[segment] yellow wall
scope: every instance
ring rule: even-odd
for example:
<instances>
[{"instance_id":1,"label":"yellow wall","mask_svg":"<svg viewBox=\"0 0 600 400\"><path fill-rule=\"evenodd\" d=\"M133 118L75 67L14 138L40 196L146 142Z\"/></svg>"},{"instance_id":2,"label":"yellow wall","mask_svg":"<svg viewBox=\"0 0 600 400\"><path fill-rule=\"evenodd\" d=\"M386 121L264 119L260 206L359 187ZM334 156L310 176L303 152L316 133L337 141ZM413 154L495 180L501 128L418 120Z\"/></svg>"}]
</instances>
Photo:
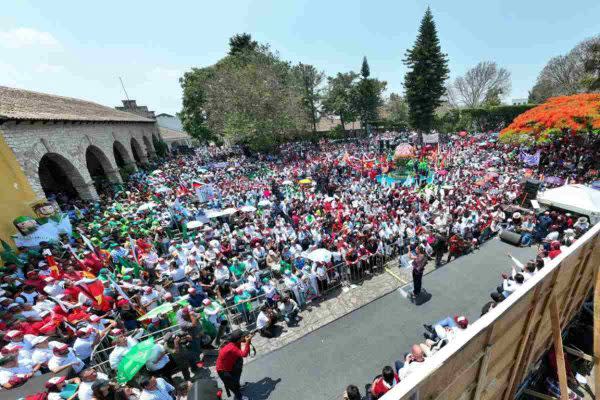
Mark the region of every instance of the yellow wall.
<instances>
[{"instance_id":1,"label":"yellow wall","mask_svg":"<svg viewBox=\"0 0 600 400\"><path fill-rule=\"evenodd\" d=\"M11 236L17 232L12 222L17 216L26 215L35 217L31 206L37 199L22 169L10 147L6 143L0 129L0 238L14 246Z\"/></svg>"}]
</instances>

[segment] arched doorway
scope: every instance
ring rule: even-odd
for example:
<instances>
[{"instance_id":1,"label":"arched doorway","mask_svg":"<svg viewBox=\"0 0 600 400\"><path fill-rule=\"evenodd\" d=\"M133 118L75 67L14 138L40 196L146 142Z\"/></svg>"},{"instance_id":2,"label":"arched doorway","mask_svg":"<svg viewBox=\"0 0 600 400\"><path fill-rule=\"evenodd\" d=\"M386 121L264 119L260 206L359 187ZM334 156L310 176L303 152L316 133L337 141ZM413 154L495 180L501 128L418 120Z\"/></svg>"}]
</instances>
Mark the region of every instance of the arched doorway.
<instances>
[{"instance_id":1,"label":"arched doorway","mask_svg":"<svg viewBox=\"0 0 600 400\"><path fill-rule=\"evenodd\" d=\"M90 145L86 151L86 163L88 171L98 192L105 192L110 186L110 182L107 173L112 170L110 161L104 153L97 146Z\"/></svg>"},{"instance_id":2,"label":"arched doorway","mask_svg":"<svg viewBox=\"0 0 600 400\"><path fill-rule=\"evenodd\" d=\"M130 143L132 151L135 161L138 165L142 164L143 152L143 151L137 139L132 137Z\"/></svg>"},{"instance_id":3,"label":"arched doorway","mask_svg":"<svg viewBox=\"0 0 600 400\"><path fill-rule=\"evenodd\" d=\"M79 198L89 199L89 193L79 193L77 187L85 187L85 180L71 162L61 155L54 153L46 153L39 162L38 173L41 186L47 198L55 198L60 203L62 203Z\"/></svg>"},{"instance_id":4,"label":"arched doorway","mask_svg":"<svg viewBox=\"0 0 600 400\"><path fill-rule=\"evenodd\" d=\"M125 147L121 142L115 141L113 144L113 152L115 159L118 168L122 168L129 164L129 156Z\"/></svg>"},{"instance_id":5,"label":"arched doorway","mask_svg":"<svg viewBox=\"0 0 600 400\"><path fill-rule=\"evenodd\" d=\"M150 154L154 152L154 150L151 142L147 136L143 136L143 140L146 150L146 154Z\"/></svg>"}]
</instances>

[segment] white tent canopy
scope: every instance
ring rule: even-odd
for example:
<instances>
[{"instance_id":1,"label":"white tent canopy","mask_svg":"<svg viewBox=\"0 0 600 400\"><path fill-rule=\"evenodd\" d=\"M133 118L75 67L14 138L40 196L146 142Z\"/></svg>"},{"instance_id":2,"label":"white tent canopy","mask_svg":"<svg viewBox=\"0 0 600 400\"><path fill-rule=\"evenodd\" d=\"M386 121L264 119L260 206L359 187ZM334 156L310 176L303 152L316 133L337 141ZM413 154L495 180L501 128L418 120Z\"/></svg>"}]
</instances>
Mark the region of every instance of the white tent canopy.
<instances>
[{"instance_id":1,"label":"white tent canopy","mask_svg":"<svg viewBox=\"0 0 600 400\"><path fill-rule=\"evenodd\" d=\"M600 221L600 190L596 190L588 186L577 184L572 185L566 185L552 189L547 190L538 194L537 199L539 203L588 216L592 225Z\"/></svg>"}]
</instances>

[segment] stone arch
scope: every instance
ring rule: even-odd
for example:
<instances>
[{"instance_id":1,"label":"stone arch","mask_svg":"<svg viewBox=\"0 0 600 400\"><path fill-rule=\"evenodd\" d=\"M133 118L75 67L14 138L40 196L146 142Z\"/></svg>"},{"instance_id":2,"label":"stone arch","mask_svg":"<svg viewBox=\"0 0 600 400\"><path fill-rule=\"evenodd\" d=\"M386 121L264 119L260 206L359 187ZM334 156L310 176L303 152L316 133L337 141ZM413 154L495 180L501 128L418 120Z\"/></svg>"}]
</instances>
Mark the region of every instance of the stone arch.
<instances>
[{"instance_id":1,"label":"stone arch","mask_svg":"<svg viewBox=\"0 0 600 400\"><path fill-rule=\"evenodd\" d=\"M83 171L78 170L72 162L62 155L53 152L49 152L44 154L40 160L38 167L38 176L41 188L46 196L62 193L71 198L79 197L84 200L93 200L99 197L92 183L85 180L90 177Z\"/></svg>"},{"instance_id":2,"label":"stone arch","mask_svg":"<svg viewBox=\"0 0 600 400\"><path fill-rule=\"evenodd\" d=\"M147 159L146 153L144 152L142 147L136 137L131 137L130 141L130 145L135 162L139 165L146 164L148 160Z\"/></svg>"},{"instance_id":3,"label":"stone arch","mask_svg":"<svg viewBox=\"0 0 600 400\"><path fill-rule=\"evenodd\" d=\"M123 183L117 168L113 163L110 158L102 149L95 145L89 145L86 150L85 155L86 166L91 177L98 192L107 182L115 184L118 183Z\"/></svg>"},{"instance_id":4,"label":"stone arch","mask_svg":"<svg viewBox=\"0 0 600 400\"><path fill-rule=\"evenodd\" d=\"M117 168L131 167L135 169L135 161L125 145L123 145L120 141L116 140L113 143L113 153L115 161Z\"/></svg>"},{"instance_id":5,"label":"stone arch","mask_svg":"<svg viewBox=\"0 0 600 400\"><path fill-rule=\"evenodd\" d=\"M149 157L152 158L155 156L155 151L152 142L149 138L148 136L144 135L142 136L146 151L146 155L147 153Z\"/></svg>"}]
</instances>

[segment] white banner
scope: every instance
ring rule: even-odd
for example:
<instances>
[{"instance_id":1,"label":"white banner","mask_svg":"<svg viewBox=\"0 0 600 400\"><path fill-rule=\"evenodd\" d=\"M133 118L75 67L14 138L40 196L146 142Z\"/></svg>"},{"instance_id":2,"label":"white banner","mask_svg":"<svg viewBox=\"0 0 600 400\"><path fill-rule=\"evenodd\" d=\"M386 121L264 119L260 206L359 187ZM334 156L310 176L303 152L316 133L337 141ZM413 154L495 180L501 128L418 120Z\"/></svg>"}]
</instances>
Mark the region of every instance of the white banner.
<instances>
[{"instance_id":1,"label":"white banner","mask_svg":"<svg viewBox=\"0 0 600 400\"><path fill-rule=\"evenodd\" d=\"M439 134L437 133L433 133L435 134L423 134L423 142L426 143L438 143L439 139Z\"/></svg>"},{"instance_id":2,"label":"white banner","mask_svg":"<svg viewBox=\"0 0 600 400\"><path fill-rule=\"evenodd\" d=\"M42 242L50 242L59 240L59 234L66 233L71 236L72 232L72 228L70 220L67 214L62 214L62 219L58 222L51 219L46 223L42 225L34 232L26 236L20 235L22 234L13 235L13 239L17 247L37 247Z\"/></svg>"}]
</instances>

